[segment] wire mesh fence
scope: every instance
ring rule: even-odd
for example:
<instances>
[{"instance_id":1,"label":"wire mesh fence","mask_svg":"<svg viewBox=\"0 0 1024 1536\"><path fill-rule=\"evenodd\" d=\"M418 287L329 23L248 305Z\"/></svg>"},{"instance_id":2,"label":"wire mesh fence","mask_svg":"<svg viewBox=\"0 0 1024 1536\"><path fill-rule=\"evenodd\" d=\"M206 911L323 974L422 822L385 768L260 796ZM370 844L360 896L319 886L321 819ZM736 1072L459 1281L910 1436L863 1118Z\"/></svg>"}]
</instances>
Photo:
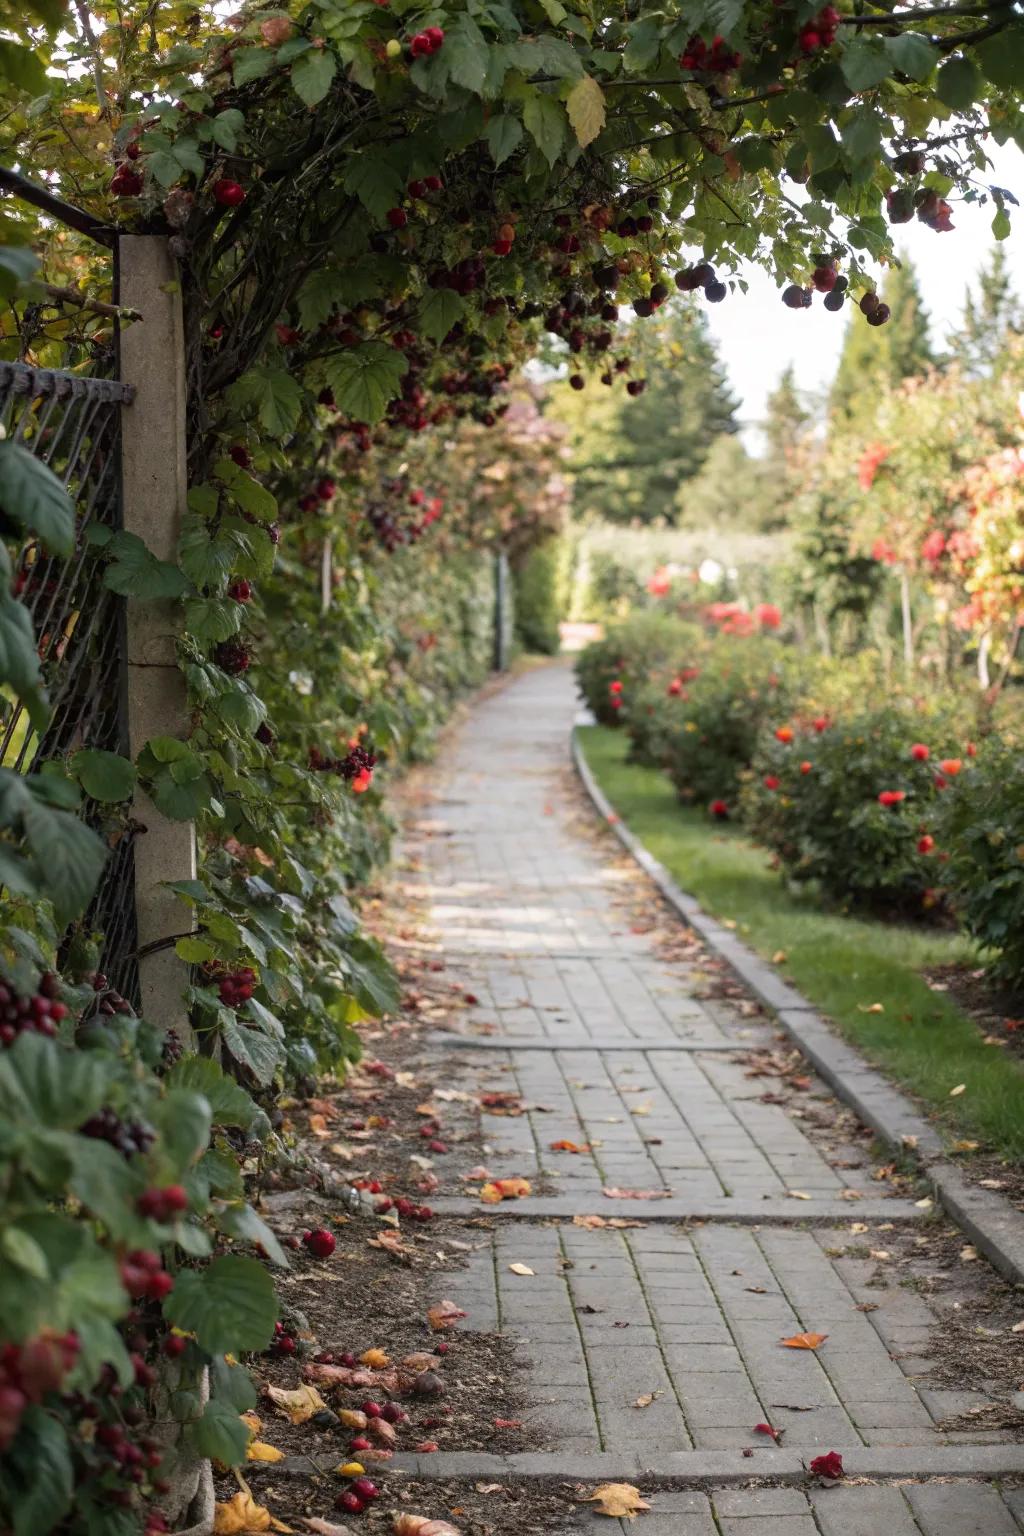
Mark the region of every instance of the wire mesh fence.
<instances>
[{"instance_id":1,"label":"wire mesh fence","mask_svg":"<svg viewBox=\"0 0 1024 1536\"><path fill-rule=\"evenodd\" d=\"M6 439L17 441L49 466L66 487L76 507L75 546L71 559L50 558L37 540L29 539L19 552L15 566L15 589L32 620L41 667L52 707L52 718L44 732L36 732L19 703L0 698L0 766L27 773L46 760L63 760L83 747L125 753L128 746L124 600L104 586L95 548L86 537L87 526L98 523L117 529L121 526L120 471L121 413L132 397L131 388L115 380L33 368L19 363L0 362L0 420ZM134 1002L138 992L131 824L88 800L82 812L107 840L112 849L98 893L82 926L103 935L101 969L117 990Z\"/></svg>"}]
</instances>

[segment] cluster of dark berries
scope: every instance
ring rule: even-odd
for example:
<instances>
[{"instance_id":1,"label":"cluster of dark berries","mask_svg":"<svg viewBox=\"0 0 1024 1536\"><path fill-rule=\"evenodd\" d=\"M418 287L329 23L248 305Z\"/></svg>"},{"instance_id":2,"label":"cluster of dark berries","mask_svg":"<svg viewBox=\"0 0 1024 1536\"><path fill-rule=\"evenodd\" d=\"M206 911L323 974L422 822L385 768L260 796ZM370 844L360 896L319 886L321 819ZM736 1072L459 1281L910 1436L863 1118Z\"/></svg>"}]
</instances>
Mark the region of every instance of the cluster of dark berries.
<instances>
[{"instance_id":1,"label":"cluster of dark berries","mask_svg":"<svg viewBox=\"0 0 1024 1536\"><path fill-rule=\"evenodd\" d=\"M8 1343L0 1352L0 1454L8 1449L18 1432L24 1412L31 1405L38 1405L48 1393L58 1390L66 1374L75 1365L79 1351L79 1338L72 1332L59 1334L46 1331L21 1344Z\"/></svg>"},{"instance_id":2,"label":"cluster of dark berries","mask_svg":"<svg viewBox=\"0 0 1024 1536\"><path fill-rule=\"evenodd\" d=\"M120 1474L119 1481L137 1486L150 1481L149 1474L162 1465L162 1453L158 1443L149 1439L142 1439L136 1442L129 1438L123 1424L115 1420L98 1424L93 1443L97 1450L109 1460L108 1473ZM166 1520L159 1511L153 1510L147 1513L146 1533L168 1531ZM125 1507L133 1501L129 1490L125 1489ZM121 1503L122 1499L114 1499L115 1503Z\"/></svg>"},{"instance_id":3,"label":"cluster of dark berries","mask_svg":"<svg viewBox=\"0 0 1024 1536\"><path fill-rule=\"evenodd\" d=\"M251 655L245 643L237 637L232 637L219 643L215 648L213 655L217 666L230 675L235 676L243 674L251 664Z\"/></svg>"},{"instance_id":4,"label":"cluster of dark berries","mask_svg":"<svg viewBox=\"0 0 1024 1536\"><path fill-rule=\"evenodd\" d=\"M840 20L839 12L830 4L823 8L802 27L799 34L800 47L804 54L810 55L833 45Z\"/></svg>"},{"instance_id":5,"label":"cluster of dark berries","mask_svg":"<svg viewBox=\"0 0 1024 1536\"><path fill-rule=\"evenodd\" d=\"M220 1001L229 1007L236 1008L253 996L256 979L256 972L251 967L243 967L237 971L224 975L219 981L218 989Z\"/></svg>"},{"instance_id":6,"label":"cluster of dark berries","mask_svg":"<svg viewBox=\"0 0 1024 1536\"><path fill-rule=\"evenodd\" d=\"M143 1123L138 1121L124 1122L111 1106L105 1106L79 1127L79 1134L94 1139L105 1141L127 1158L146 1153L155 1141L155 1132Z\"/></svg>"},{"instance_id":7,"label":"cluster of dark berries","mask_svg":"<svg viewBox=\"0 0 1024 1536\"><path fill-rule=\"evenodd\" d=\"M127 161L121 163L117 168L110 184L110 190L116 197L136 197L142 193L144 182L143 175Z\"/></svg>"},{"instance_id":8,"label":"cluster of dark berries","mask_svg":"<svg viewBox=\"0 0 1024 1536\"><path fill-rule=\"evenodd\" d=\"M279 1320L274 1324L274 1337L270 1346L271 1352L280 1355L290 1355L296 1352L298 1345L297 1337L292 1330Z\"/></svg>"},{"instance_id":9,"label":"cluster of dark berries","mask_svg":"<svg viewBox=\"0 0 1024 1536\"><path fill-rule=\"evenodd\" d=\"M307 492L299 499L298 506L303 512L310 513L318 511L322 505L330 502L336 494L336 484L334 480L328 477L323 477Z\"/></svg>"},{"instance_id":10,"label":"cluster of dark berries","mask_svg":"<svg viewBox=\"0 0 1024 1536\"><path fill-rule=\"evenodd\" d=\"M429 286L434 289L449 289L462 295L472 292L484 284L486 273L486 266L481 257L471 256L461 260L450 269L436 268L429 274L428 281Z\"/></svg>"},{"instance_id":11,"label":"cluster of dark berries","mask_svg":"<svg viewBox=\"0 0 1024 1536\"><path fill-rule=\"evenodd\" d=\"M372 774L377 762L376 754L356 744L349 751L341 762L339 771L344 778L351 782L364 775Z\"/></svg>"},{"instance_id":12,"label":"cluster of dark berries","mask_svg":"<svg viewBox=\"0 0 1024 1536\"><path fill-rule=\"evenodd\" d=\"M693 71L707 71L713 73L726 73L739 67L742 62L742 55L730 47L722 36L715 36L710 46L696 33L688 41L679 59L680 68Z\"/></svg>"},{"instance_id":13,"label":"cluster of dark berries","mask_svg":"<svg viewBox=\"0 0 1024 1536\"><path fill-rule=\"evenodd\" d=\"M120 1269L121 1279L126 1291L134 1298L145 1298L160 1301L170 1293L174 1284L173 1277L164 1269L161 1257L155 1250L141 1250L129 1251L121 1262Z\"/></svg>"},{"instance_id":14,"label":"cluster of dark berries","mask_svg":"<svg viewBox=\"0 0 1024 1536\"><path fill-rule=\"evenodd\" d=\"M136 1201L136 1208L140 1216L162 1223L168 1223L187 1209L188 1199L185 1189L179 1183L162 1187L153 1187L143 1192Z\"/></svg>"},{"instance_id":15,"label":"cluster of dark berries","mask_svg":"<svg viewBox=\"0 0 1024 1536\"><path fill-rule=\"evenodd\" d=\"M433 174L420 179L416 179L409 182L407 189L409 196L415 199L421 199L429 193L441 191L444 184L441 177Z\"/></svg>"},{"instance_id":16,"label":"cluster of dark berries","mask_svg":"<svg viewBox=\"0 0 1024 1536\"><path fill-rule=\"evenodd\" d=\"M675 282L678 289L684 292L692 292L703 288L705 298L710 302L715 303L720 302L726 297L727 291L725 284L719 281L711 264L706 261L675 273Z\"/></svg>"},{"instance_id":17,"label":"cluster of dark berries","mask_svg":"<svg viewBox=\"0 0 1024 1536\"><path fill-rule=\"evenodd\" d=\"M0 1046L9 1047L21 1033L32 1032L52 1037L57 1034L57 1026L68 1014L68 1007L58 999L58 978L49 972L40 981L38 994L24 997L18 995L6 984L0 983Z\"/></svg>"},{"instance_id":18,"label":"cluster of dark berries","mask_svg":"<svg viewBox=\"0 0 1024 1536\"><path fill-rule=\"evenodd\" d=\"M827 254L819 253L812 258L815 264L810 287L791 284L783 291L782 300L785 305L793 309L802 309L811 307L814 292L825 294L824 307L834 313L844 308L848 279L837 271L835 258Z\"/></svg>"},{"instance_id":19,"label":"cluster of dark berries","mask_svg":"<svg viewBox=\"0 0 1024 1536\"><path fill-rule=\"evenodd\" d=\"M870 292L864 294L859 303L860 310L866 317L869 324L877 327L883 325L889 320L891 311L888 305L880 301L876 293Z\"/></svg>"},{"instance_id":20,"label":"cluster of dark berries","mask_svg":"<svg viewBox=\"0 0 1024 1536\"><path fill-rule=\"evenodd\" d=\"M97 997L84 1011L83 1018L92 1018L97 1016L110 1017L117 1015L132 1016L134 1012L132 1004L110 985L107 976L99 971L91 974L87 978Z\"/></svg>"},{"instance_id":21,"label":"cluster of dark berries","mask_svg":"<svg viewBox=\"0 0 1024 1536\"><path fill-rule=\"evenodd\" d=\"M163 1039L161 1051L161 1068L168 1069L173 1066L184 1055L184 1047L180 1037L174 1028L168 1028Z\"/></svg>"},{"instance_id":22,"label":"cluster of dark berries","mask_svg":"<svg viewBox=\"0 0 1024 1536\"><path fill-rule=\"evenodd\" d=\"M937 232L951 232L954 228L951 219L951 206L936 193L930 190L922 190L915 196L915 201L918 220Z\"/></svg>"},{"instance_id":23,"label":"cluster of dark berries","mask_svg":"<svg viewBox=\"0 0 1024 1536\"><path fill-rule=\"evenodd\" d=\"M410 53L415 58L432 55L442 47L445 34L440 27L432 26L416 34L410 42Z\"/></svg>"}]
</instances>

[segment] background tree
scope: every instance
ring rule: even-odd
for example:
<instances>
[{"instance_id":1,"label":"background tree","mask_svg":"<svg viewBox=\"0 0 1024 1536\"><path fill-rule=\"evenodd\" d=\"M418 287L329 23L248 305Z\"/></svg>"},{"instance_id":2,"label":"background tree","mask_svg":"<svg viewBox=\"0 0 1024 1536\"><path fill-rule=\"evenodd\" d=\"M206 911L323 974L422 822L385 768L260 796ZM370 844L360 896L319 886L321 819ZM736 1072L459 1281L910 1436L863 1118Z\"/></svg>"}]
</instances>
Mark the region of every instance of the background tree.
<instances>
[{"instance_id":1,"label":"background tree","mask_svg":"<svg viewBox=\"0 0 1024 1536\"><path fill-rule=\"evenodd\" d=\"M657 322L633 325L629 338L630 378L645 378L646 388L638 398L626 394L624 375L616 375L612 389L593 384L584 395L561 383L552 389L552 412L568 425L569 469L574 478L576 510L617 522L675 522L679 514L678 491L699 473L717 436L737 432L737 402L729 390L726 374L704 316L690 303L673 304Z\"/></svg>"},{"instance_id":2,"label":"background tree","mask_svg":"<svg viewBox=\"0 0 1024 1536\"><path fill-rule=\"evenodd\" d=\"M767 461L750 456L738 435L724 433L714 439L699 474L679 487L677 495L678 522L696 529L714 529L729 528L761 530L771 525L770 515L766 520L765 509L773 506Z\"/></svg>"},{"instance_id":3,"label":"background tree","mask_svg":"<svg viewBox=\"0 0 1024 1536\"><path fill-rule=\"evenodd\" d=\"M901 265L888 272L881 289L882 300L890 307L891 319L884 327L874 328L864 325L860 315L854 312L848 320L843 349L830 396L832 410L849 415L880 385L895 385L904 379L924 372L937 361L930 334L930 321L924 305L915 267L909 257L902 256Z\"/></svg>"},{"instance_id":4,"label":"background tree","mask_svg":"<svg viewBox=\"0 0 1024 1536\"><path fill-rule=\"evenodd\" d=\"M1024 330L1024 311L1015 290L1003 247L995 244L979 274L976 294L969 288L966 292L962 319L959 327L950 336L950 348L954 358L970 375L981 376L991 372L997 360L1005 351L1009 335Z\"/></svg>"}]
</instances>

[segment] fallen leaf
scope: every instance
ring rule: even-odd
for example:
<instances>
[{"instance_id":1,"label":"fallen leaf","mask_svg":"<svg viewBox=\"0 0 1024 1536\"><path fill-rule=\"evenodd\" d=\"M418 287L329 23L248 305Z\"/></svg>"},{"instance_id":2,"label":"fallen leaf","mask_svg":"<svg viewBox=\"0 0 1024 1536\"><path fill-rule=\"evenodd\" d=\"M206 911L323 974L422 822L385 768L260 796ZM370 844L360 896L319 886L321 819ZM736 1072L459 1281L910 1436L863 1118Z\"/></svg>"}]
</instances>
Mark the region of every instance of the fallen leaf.
<instances>
[{"instance_id":1,"label":"fallen leaf","mask_svg":"<svg viewBox=\"0 0 1024 1536\"><path fill-rule=\"evenodd\" d=\"M786 950L778 949L772 956L772 963L776 965L781 965L787 963L788 957Z\"/></svg>"},{"instance_id":2,"label":"fallen leaf","mask_svg":"<svg viewBox=\"0 0 1024 1536\"><path fill-rule=\"evenodd\" d=\"M744 1288L747 1292L760 1295L768 1294L767 1289L762 1286L749 1286Z\"/></svg>"},{"instance_id":3,"label":"fallen leaf","mask_svg":"<svg viewBox=\"0 0 1024 1536\"><path fill-rule=\"evenodd\" d=\"M403 1513L394 1513L392 1526L393 1536L461 1536L459 1530L452 1524L444 1520L435 1520L425 1516Z\"/></svg>"},{"instance_id":4,"label":"fallen leaf","mask_svg":"<svg viewBox=\"0 0 1024 1536\"><path fill-rule=\"evenodd\" d=\"M600 1514L615 1518L635 1519L637 1512L648 1510L651 1506L641 1496L637 1488L627 1483L607 1483L599 1486L585 1501L595 1503Z\"/></svg>"},{"instance_id":5,"label":"fallen leaf","mask_svg":"<svg viewBox=\"0 0 1024 1536\"><path fill-rule=\"evenodd\" d=\"M215 1505L214 1536L246 1536L250 1533L277 1532L290 1532L294 1529L275 1519L267 1508L256 1503L251 1493L247 1490L239 1492L228 1502L219 1502Z\"/></svg>"},{"instance_id":6,"label":"fallen leaf","mask_svg":"<svg viewBox=\"0 0 1024 1536\"><path fill-rule=\"evenodd\" d=\"M865 1233L869 1230L868 1225L862 1222L855 1222L850 1225L849 1230L852 1235L859 1235Z\"/></svg>"},{"instance_id":7,"label":"fallen leaf","mask_svg":"<svg viewBox=\"0 0 1024 1536\"><path fill-rule=\"evenodd\" d=\"M816 1411L814 1405L797 1405L785 1403L773 1403L769 1405L774 1408L792 1412L812 1412Z\"/></svg>"},{"instance_id":8,"label":"fallen leaf","mask_svg":"<svg viewBox=\"0 0 1024 1536\"><path fill-rule=\"evenodd\" d=\"M550 1150L555 1151L562 1151L575 1154L589 1152L590 1148L587 1144L580 1145L568 1140L563 1139L555 1141L550 1144Z\"/></svg>"},{"instance_id":9,"label":"fallen leaf","mask_svg":"<svg viewBox=\"0 0 1024 1536\"><path fill-rule=\"evenodd\" d=\"M369 1348L359 1357L360 1363L371 1369L384 1369L389 1363L390 1358L385 1351L378 1348Z\"/></svg>"},{"instance_id":10,"label":"fallen leaf","mask_svg":"<svg viewBox=\"0 0 1024 1536\"><path fill-rule=\"evenodd\" d=\"M915 1202L915 1207L917 1208L926 1210L931 1209L933 1202L931 1197L925 1197Z\"/></svg>"},{"instance_id":11,"label":"fallen leaf","mask_svg":"<svg viewBox=\"0 0 1024 1536\"><path fill-rule=\"evenodd\" d=\"M639 1220L613 1217L609 1219L599 1215L575 1215L573 1219L573 1225L586 1229L598 1229L611 1228L619 1230L641 1228L645 1227L646 1223Z\"/></svg>"},{"instance_id":12,"label":"fallen leaf","mask_svg":"<svg viewBox=\"0 0 1024 1536\"><path fill-rule=\"evenodd\" d=\"M1006 1188L1005 1181L994 1179L983 1179L979 1181L979 1186L986 1189L999 1190Z\"/></svg>"},{"instance_id":13,"label":"fallen leaf","mask_svg":"<svg viewBox=\"0 0 1024 1536\"><path fill-rule=\"evenodd\" d=\"M869 1005L857 1004L858 1011L870 1014L876 1014L885 1013L884 1005L880 1003L874 1003Z\"/></svg>"},{"instance_id":14,"label":"fallen leaf","mask_svg":"<svg viewBox=\"0 0 1024 1536\"><path fill-rule=\"evenodd\" d=\"M668 1190L647 1190L623 1189L616 1187L606 1187L601 1191L605 1197L613 1199L657 1200L671 1198L672 1191Z\"/></svg>"},{"instance_id":15,"label":"fallen leaf","mask_svg":"<svg viewBox=\"0 0 1024 1536\"><path fill-rule=\"evenodd\" d=\"M789 1348L815 1350L827 1339L828 1335L811 1332L805 1332L780 1340L782 1345Z\"/></svg>"},{"instance_id":16,"label":"fallen leaf","mask_svg":"<svg viewBox=\"0 0 1024 1536\"><path fill-rule=\"evenodd\" d=\"M518 1429L523 1427L523 1421L499 1418L493 1420L494 1427L501 1429Z\"/></svg>"},{"instance_id":17,"label":"fallen leaf","mask_svg":"<svg viewBox=\"0 0 1024 1536\"><path fill-rule=\"evenodd\" d=\"M494 1092L481 1095L479 1101L481 1108L491 1115L510 1116L519 1116L525 1114L525 1108L520 1094L512 1092Z\"/></svg>"},{"instance_id":18,"label":"fallen leaf","mask_svg":"<svg viewBox=\"0 0 1024 1536\"><path fill-rule=\"evenodd\" d=\"M863 1193L857 1189L846 1187L840 1191L839 1198L844 1201L851 1202L860 1200L864 1198Z\"/></svg>"},{"instance_id":19,"label":"fallen leaf","mask_svg":"<svg viewBox=\"0 0 1024 1536\"><path fill-rule=\"evenodd\" d=\"M1024 1319L1016 1324L1012 1325L1011 1332L1016 1334L1020 1333L1024 1333Z\"/></svg>"},{"instance_id":20,"label":"fallen leaf","mask_svg":"<svg viewBox=\"0 0 1024 1536\"><path fill-rule=\"evenodd\" d=\"M332 1133L328 1128L326 1120L324 1116L320 1114L313 1114L309 1116L309 1128L312 1133L318 1137L322 1138L326 1138L330 1137Z\"/></svg>"},{"instance_id":21,"label":"fallen leaf","mask_svg":"<svg viewBox=\"0 0 1024 1536\"><path fill-rule=\"evenodd\" d=\"M269 1385L266 1394L278 1410L294 1424L301 1424L308 1421L314 1414L324 1409L327 1405L315 1387L304 1384L293 1390L284 1389Z\"/></svg>"},{"instance_id":22,"label":"fallen leaf","mask_svg":"<svg viewBox=\"0 0 1024 1536\"><path fill-rule=\"evenodd\" d=\"M969 1153L979 1150L980 1143L974 1140L962 1139L953 1142L951 1150L956 1153Z\"/></svg>"},{"instance_id":23,"label":"fallen leaf","mask_svg":"<svg viewBox=\"0 0 1024 1536\"><path fill-rule=\"evenodd\" d=\"M534 1276L536 1271L524 1264L516 1262L508 1265L509 1271L520 1276Z\"/></svg>"},{"instance_id":24,"label":"fallen leaf","mask_svg":"<svg viewBox=\"0 0 1024 1536\"><path fill-rule=\"evenodd\" d=\"M874 1250L869 1250L869 1255L871 1259L881 1262L886 1261L891 1258L891 1254L888 1250L880 1249Z\"/></svg>"},{"instance_id":25,"label":"fallen leaf","mask_svg":"<svg viewBox=\"0 0 1024 1536\"><path fill-rule=\"evenodd\" d=\"M951 1097L956 1097L962 1095L966 1090L966 1084L960 1084L951 1089L949 1095Z\"/></svg>"},{"instance_id":26,"label":"fallen leaf","mask_svg":"<svg viewBox=\"0 0 1024 1536\"><path fill-rule=\"evenodd\" d=\"M663 1395L663 1391L659 1389L649 1393L643 1394L634 1401L632 1407L639 1409L646 1408Z\"/></svg>"},{"instance_id":27,"label":"fallen leaf","mask_svg":"<svg viewBox=\"0 0 1024 1536\"><path fill-rule=\"evenodd\" d=\"M649 1104L636 1105L631 1110L632 1116L647 1116L653 1112L653 1105Z\"/></svg>"},{"instance_id":28,"label":"fallen leaf","mask_svg":"<svg viewBox=\"0 0 1024 1536\"><path fill-rule=\"evenodd\" d=\"M797 1190L787 1190L785 1194L790 1198L806 1201L812 1200L813 1196L808 1193Z\"/></svg>"},{"instance_id":29,"label":"fallen leaf","mask_svg":"<svg viewBox=\"0 0 1024 1536\"><path fill-rule=\"evenodd\" d=\"M316 1517L304 1519L305 1526L319 1536L356 1536L350 1526L343 1525Z\"/></svg>"},{"instance_id":30,"label":"fallen leaf","mask_svg":"<svg viewBox=\"0 0 1024 1536\"><path fill-rule=\"evenodd\" d=\"M246 1454L247 1460L259 1462L274 1463L284 1459L285 1453L268 1443L253 1439L248 1445Z\"/></svg>"},{"instance_id":31,"label":"fallen leaf","mask_svg":"<svg viewBox=\"0 0 1024 1536\"><path fill-rule=\"evenodd\" d=\"M427 1314L427 1320L432 1331L442 1331L452 1327L460 1320L466 1317L468 1313L458 1308L451 1300L443 1300L428 1309Z\"/></svg>"},{"instance_id":32,"label":"fallen leaf","mask_svg":"<svg viewBox=\"0 0 1024 1536\"><path fill-rule=\"evenodd\" d=\"M879 1303L870 1302L862 1303L856 1305L855 1310L861 1312L868 1313L879 1309Z\"/></svg>"},{"instance_id":33,"label":"fallen leaf","mask_svg":"<svg viewBox=\"0 0 1024 1536\"><path fill-rule=\"evenodd\" d=\"M386 1251L398 1256L406 1256L415 1254L415 1248L403 1239L400 1231L385 1228L372 1237L367 1239L367 1244Z\"/></svg>"},{"instance_id":34,"label":"fallen leaf","mask_svg":"<svg viewBox=\"0 0 1024 1536\"><path fill-rule=\"evenodd\" d=\"M523 1198L532 1194L532 1187L526 1178L515 1177L500 1179L485 1184L480 1191L480 1198L484 1203L495 1204L507 1199Z\"/></svg>"},{"instance_id":35,"label":"fallen leaf","mask_svg":"<svg viewBox=\"0 0 1024 1536\"><path fill-rule=\"evenodd\" d=\"M972 1245L968 1244L961 1248L959 1258L964 1262L972 1262L978 1260L978 1250Z\"/></svg>"},{"instance_id":36,"label":"fallen leaf","mask_svg":"<svg viewBox=\"0 0 1024 1536\"><path fill-rule=\"evenodd\" d=\"M785 1431L774 1427L768 1423L757 1423L754 1427L755 1432L771 1437L778 1444Z\"/></svg>"}]
</instances>

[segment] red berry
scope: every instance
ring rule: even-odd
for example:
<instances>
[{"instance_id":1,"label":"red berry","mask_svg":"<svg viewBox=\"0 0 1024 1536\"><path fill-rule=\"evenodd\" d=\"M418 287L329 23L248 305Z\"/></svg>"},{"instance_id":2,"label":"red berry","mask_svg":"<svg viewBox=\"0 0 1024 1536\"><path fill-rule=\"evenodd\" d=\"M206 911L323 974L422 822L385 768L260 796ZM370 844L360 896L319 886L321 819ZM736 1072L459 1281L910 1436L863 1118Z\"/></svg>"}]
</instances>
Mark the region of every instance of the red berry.
<instances>
[{"instance_id":1,"label":"red berry","mask_svg":"<svg viewBox=\"0 0 1024 1536\"><path fill-rule=\"evenodd\" d=\"M303 1233L303 1244L309 1252L319 1258L328 1258L334 1253L336 1246L336 1240L333 1233L323 1228L319 1228Z\"/></svg>"},{"instance_id":2,"label":"red berry","mask_svg":"<svg viewBox=\"0 0 1024 1536\"><path fill-rule=\"evenodd\" d=\"M164 1270L150 1276L143 1293L153 1300L161 1300L174 1289L174 1278Z\"/></svg>"},{"instance_id":3,"label":"red berry","mask_svg":"<svg viewBox=\"0 0 1024 1536\"><path fill-rule=\"evenodd\" d=\"M442 190L444 185L441 177L434 175L424 178L424 184L427 190L431 192L436 192Z\"/></svg>"},{"instance_id":4,"label":"red berry","mask_svg":"<svg viewBox=\"0 0 1024 1536\"><path fill-rule=\"evenodd\" d=\"M408 217L404 209L397 207L392 207L386 214L387 221L392 228L397 229L404 228L408 222Z\"/></svg>"},{"instance_id":5,"label":"red berry","mask_svg":"<svg viewBox=\"0 0 1024 1536\"><path fill-rule=\"evenodd\" d=\"M365 1414L368 1419L374 1419L382 1417L382 1409L380 1405L373 1401L368 1401L361 1404L361 1411Z\"/></svg>"},{"instance_id":6,"label":"red berry","mask_svg":"<svg viewBox=\"0 0 1024 1536\"><path fill-rule=\"evenodd\" d=\"M379 1497L379 1490L376 1484L368 1477L362 1476L356 1478L351 1485L351 1491L365 1502L371 1502Z\"/></svg>"},{"instance_id":7,"label":"red berry","mask_svg":"<svg viewBox=\"0 0 1024 1536\"><path fill-rule=\"evenodd\" d=\"M348 1513L357 1514L364 1512L366 1502L350 1489L339 1494L335 1501L336 1507Z\"/></svg>"},{"instance_id":8,"label":"red berry","mask_svg":"<svg viewBox=\"0 0 1024 1536\"><path fill-rule=\"evenodd\" d=\"M368 1450L372 1448L372 1443L366 1436L357 1436L350 1441L349 1446L349 1450L354 1453Z\"/></svg>"},{"instance_id":9,"label":"red berry","mask_svg":"<svg viewBox=\"0 0 1024 1536\"><path fill-rule=\"evenodd\" d=\"M391 1402L382 1406L380 1417L388 1423L395 1424L403 1422L407 1416L406 1412L396 1403Z\"/></svg>"},{"instance_id":10,"label":"red berry","mask_svg":"<svg viewBox=\"0 0 1024 1536\"><path fill-rule=\"evenodd\" d=\"M238 206L245 200L246 194L244 188L236 181L229 179L221 179L214 184L213 191L214 198L221 206L234 208Z\"/></svg>"},{"instance_id":11,"label":"red berry","mask_svg":"<svg viewBox=\"0 0 1024 1536\"><path fill-rule=\"evenodd\" d=\"M127 197L138 196L142 191L144 182L141 172L130 169L127 165L122 165L115 174L110 185L110 189L117 197Z\"/></svg>"},{"instance_id":12,"label":"red berry","mask_svg":"<svg viewBox=\"0 0 1024 1536\"><path fill-rule=\"evenodd\" d=\"M188 1341L180 1335L172 1334L164 1341L162 1348L164 1355L170 1358L180 1357L186 1350Z\"/></svg>"},{"instance_id":13,"label":"red berry","mask_svg":"<svg viewBox=\"0 0 1024 1536\"><path fill-rule=\"evenodd\" d=\"M443 43L445 34L441 28L436 26L426 28L421 35L428 46L429 52L433 53L439 50Z\"/></svg>"}]
</instances>

